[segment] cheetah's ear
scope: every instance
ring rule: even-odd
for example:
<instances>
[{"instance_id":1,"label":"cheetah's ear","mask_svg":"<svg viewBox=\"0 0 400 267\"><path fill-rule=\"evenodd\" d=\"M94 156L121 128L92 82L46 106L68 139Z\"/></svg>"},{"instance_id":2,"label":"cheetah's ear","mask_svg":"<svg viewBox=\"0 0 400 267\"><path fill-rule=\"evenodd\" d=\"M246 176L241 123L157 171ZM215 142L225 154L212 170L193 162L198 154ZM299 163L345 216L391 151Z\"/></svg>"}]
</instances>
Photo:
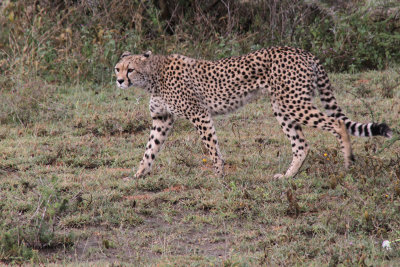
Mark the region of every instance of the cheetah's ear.
<instances>
[{"instance_id":1,"label":"cheetah's ear","mask_svg":"<svg viewBox=\"0 0 400 267\"><path fill-rule=\"evenodd\" d=\"M143 60L144 60L148 58L152 55L152 52L150 51L148 51L144 53L142 59Z\"/></svg>"},{"instance_id":2,"label":"cheetah's ear","mask_svg":"<svg viewBox=\"0 0 400 267\"><path fill-rule=\"evenodd\" d=\"M121 59L127 56L130 56L132 54L128 51L125 51L125 53L124 51L120 57L120 59Z\"/></svg>"}]
</instances>

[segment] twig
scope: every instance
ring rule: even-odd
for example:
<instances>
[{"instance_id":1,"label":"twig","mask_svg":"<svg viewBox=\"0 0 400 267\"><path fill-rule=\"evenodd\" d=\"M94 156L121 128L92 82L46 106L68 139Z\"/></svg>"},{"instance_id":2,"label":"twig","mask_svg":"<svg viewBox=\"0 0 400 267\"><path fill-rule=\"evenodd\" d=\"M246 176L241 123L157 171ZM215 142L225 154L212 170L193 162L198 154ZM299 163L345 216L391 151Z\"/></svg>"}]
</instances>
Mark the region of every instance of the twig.
<instances>
[{"instance_id":1,"label":"twig","mask_svg":"<svg viewBox=\"0 0 400 267\"><path fill-rule=\"evenodd\" d=\"M394 89L399 86L400 86L400 82L398 83L393 86L387 88L388 91L390 91Z\"/></svg>"},{"instance_id":2,"label":"twig","mask_svg":"<svg viewBox=\"0 0 400 267\"><path fill-rule=\"evenodd\" d=\"M39 235L42 225L45 216L47 211L47 208L51 199L52 195L50 195L47 202L47 205L46 205L42 214L42 219L41 217L40 223L38 227L37 232L35 238L36 236L36 243L38 246L39 242Z\"/></svg>"},{"instance_id":3,"label":"twig","mask_svg":"<svg viewBox=\"0 0 400 267\"><path fill-rule=\"evenodd\" d=\"M227 10L228 16L228 34L226 35L230 35L232 31L233 26L232 25L232 21L231 12L229 4L229 2L227 3L223 0L220 1L223 3Z\"/></svg>"},{"instance_id":4,"label":"twig","mask_svg":"<svg viewBox=\"0 0 400 267\"><path fill-rule=\"evenodd\" d=\"M41 46L42 43L46 41L49 37L53 36L56 32L60 30L60 27L59 27L75 10L75 8L70 8L67 13L62 17L52 29L47 31L42 35L40 39L38 39L37 47ZM72 21L76 21L81 17L77 16L76 16L76 18Z\"/></svg>"},{"instance_id":5,"label":"twig","mask_svg":"<svg viewBox=\"0 0 400 267\"><path fill-rule=\"evenodd\" d=\"M30 221L35 217L39 210L41 205L41 201L42 195L40 194L39 196L38 205L36 210L29 220L27 221Z\"/></svg>"},{"instance_id":6,"label":"twig","mask_svg":"<svg viewBox=\"0 0 400 267\"><path fill-rule=\"evenodd\" d=\"M396 141L400 140L400 133L396 130L392 131L394 132L393 137L390 139L386 141L385 142L376 154L380 154L382 152L386 149L392 146Z\"/></svg>"},{"instance_id":7,"label":"twig","mask_svg":"<svg viewBox=\"0 0 400 267\"><path fill-rule=\"evenodd\" d=\"M170 16L169 20L166 20L166 25L164 31L165 31L169 28L174 35L175 33L173 25L173 21L174 17L176 14L178 10L179 5L178 3L175 7L175 8Z\"/></svg>"},{"instance_id":8,"label":"twig","mask_svg":"<svg viewBox=\"0 0 400 267\"><path fill-rule=\"evenodd\" d=\"M207 12L207 13L214 9L219 3L220 2L222 1L218 0L215 0L215 1L206 8L205 7L205 12Z\"/></svg>"},{"instance_id":9,"label":"twig","mask_svg":"<svg viewBox=\"0 0 400 267\"><path fill-rule=\"evenodd\" d=\"M240 134L240 132L239 128L238 128L236 123L234 123L236 122L232 123L232 128L231 128L233 133L236 138L237 136L239 140L239 144L241 140ZM236 136L235 130L236 129L237 134Z\"/></svg>"}]
</instances>

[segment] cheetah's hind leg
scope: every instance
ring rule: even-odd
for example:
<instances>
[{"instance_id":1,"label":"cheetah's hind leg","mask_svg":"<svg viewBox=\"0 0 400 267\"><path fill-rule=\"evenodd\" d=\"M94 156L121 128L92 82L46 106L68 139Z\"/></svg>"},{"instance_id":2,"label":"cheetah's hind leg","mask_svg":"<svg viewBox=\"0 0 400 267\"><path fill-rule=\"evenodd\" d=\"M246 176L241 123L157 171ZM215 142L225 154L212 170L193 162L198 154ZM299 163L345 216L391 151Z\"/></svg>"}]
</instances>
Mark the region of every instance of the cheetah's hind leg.
<instances>
[{"instance_id":1,"label":"cheetah's hind leg","mask_svg":"<svg viewBox=\"0 0 400 267\"><path fill-rule=\"evenodd\" d=\"M343 121L332 117L330 117L320 111L314 106L310 103L305 102L298 105L303 107L303 110L307 110L309 112L305 115L298 112L294 112L294 110L287 110L283 116L287 116L298 123L327 131L331 133L336 137L339 142L342 151L344 156L344 164L347 170L350 164L354 159L352 152L350 140L346 127ZM307 152L305 144L303 147L301 140L305 138L303 137L299 133L298 137L291 135L292 149L294 155L293 160L291 166L286 173L285 176L294 176L297 171L296 167L300 168L302 161L295 162L296 157L296 153L300 153L300 157L304 161ZM293 142L298 141L297 145L293 146ZM304 157L302 157L302 150L305 152ZM296 147L298 147L298 151L296 151ZM293 163L296 166L292 166Z\"/></svg>"},{"instance_id":2,"label":"cheetah's hind leg","mask_svg":"<svg viewBox=\"0 0 400 267\"><path fill-rule=\"evenodd\" d=\"M192 122L200 136L204 145L207 149L211 158L212 158L214 168L217 175L221 177L225 176L224 171L224 161L221 153L219 147L216 133L211 115L209 114L207 110L199 109L198 113L194 114L190 117L187 118Z\"/></svg>"},{"instance_id":3,"label":"cheetah's hind leg","mask_svg":"<svg viewBox=\"0 0 400 267\"><path fill-rule=\"evenodd\" d=\"M279 173L274 175L275 179L292 177L295 176L306 158L309 148L308 144L306 143L305 138L300 125L297 122L290 119L289 116L282 113L279 107L279 102L273 101L272 103L274 114L286 136L288 137L291 143L293 158L291 163L288 169L284 175Z\"/></svg>"}]
</instances>

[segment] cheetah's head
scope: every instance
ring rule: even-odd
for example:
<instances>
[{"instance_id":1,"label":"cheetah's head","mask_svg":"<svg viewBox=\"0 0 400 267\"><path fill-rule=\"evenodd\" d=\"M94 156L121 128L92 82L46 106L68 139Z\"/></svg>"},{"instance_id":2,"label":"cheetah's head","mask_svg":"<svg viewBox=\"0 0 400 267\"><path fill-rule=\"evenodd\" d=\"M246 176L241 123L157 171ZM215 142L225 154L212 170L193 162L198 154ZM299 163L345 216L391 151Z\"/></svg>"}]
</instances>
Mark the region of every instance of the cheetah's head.
<instances>
[{"instance_id":1,"label":"cheetah's head","mask_svg":"<svg viewBox=\"0 0 400 267\"><path fill-rule=\"evenodd\" d=\"M119 62L116 64L115 69L116 79L116 83L118 87L124 89L128 88L132 86L140 87L145 88L148 82L148 78L146 74L148 69L148 65L147 62L151 55L151 50L141 55L133 55L129 52L124 52L121 56Z\"/></svg>"}]
</instances>

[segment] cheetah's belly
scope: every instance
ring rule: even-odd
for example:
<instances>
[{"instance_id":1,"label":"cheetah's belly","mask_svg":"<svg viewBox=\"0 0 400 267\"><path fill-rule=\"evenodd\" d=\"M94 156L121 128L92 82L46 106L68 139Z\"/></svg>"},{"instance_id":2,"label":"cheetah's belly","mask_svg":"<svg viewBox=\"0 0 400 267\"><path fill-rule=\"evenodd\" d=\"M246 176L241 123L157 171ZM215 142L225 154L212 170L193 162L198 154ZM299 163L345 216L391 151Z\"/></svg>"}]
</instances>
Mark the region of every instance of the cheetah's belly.
<instances>
[{"instance_id":1,"label":"cheetah's belly","mask_svg":"<svg viewBox=\"0 0 400 267\"><path fill-rule=\"evenodd\" d=\"M262 88L259 88L249 91L244 90L236 93L232 92L228 92L225 96L220 95L216 95L211 97L206 97L208 107L213 115L217 115L224 114L232 112L236 110L255 99L261 94L261 93L265 91L260 89Z\"/></svg>"}]
</instances>

